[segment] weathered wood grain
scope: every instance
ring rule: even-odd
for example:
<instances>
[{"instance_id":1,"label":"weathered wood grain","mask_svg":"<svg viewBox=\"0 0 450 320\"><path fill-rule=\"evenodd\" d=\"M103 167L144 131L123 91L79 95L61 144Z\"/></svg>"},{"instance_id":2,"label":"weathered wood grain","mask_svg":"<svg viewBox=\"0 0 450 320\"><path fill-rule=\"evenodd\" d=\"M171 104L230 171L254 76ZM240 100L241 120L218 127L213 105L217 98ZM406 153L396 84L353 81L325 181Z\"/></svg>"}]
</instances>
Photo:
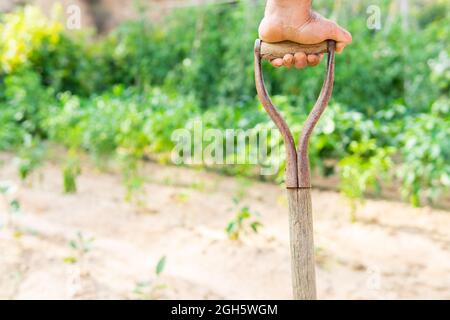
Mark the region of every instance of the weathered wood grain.
<instances>
[{"instance_id":1,"label":"weathered wood grain","mask_svg":"<svg viewBox=\"0 0 450 320\"><path fill-rule=\"evenodd\" d=\"M301 188L297 189L287 189L288 200L289 204L289 215L290 237L291 262L293 289L293 297L297 300L312 300L317 299L316 290L315 267L314 250L312 209L310 192L310 188Z\"/></svg>"}]
</instances>

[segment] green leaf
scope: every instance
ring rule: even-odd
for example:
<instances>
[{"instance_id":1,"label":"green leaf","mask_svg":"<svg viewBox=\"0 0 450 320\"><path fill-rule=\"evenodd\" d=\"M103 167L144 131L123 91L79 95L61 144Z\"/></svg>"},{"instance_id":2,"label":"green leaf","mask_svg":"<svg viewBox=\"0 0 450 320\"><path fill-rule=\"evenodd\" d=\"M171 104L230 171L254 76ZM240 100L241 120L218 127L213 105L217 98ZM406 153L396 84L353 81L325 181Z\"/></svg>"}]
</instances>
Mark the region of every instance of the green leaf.
<instances>
[{"instance_id":1,"label":"green leaf","mask_svg":"<svg viewBox=\"0 0 450 320\"><path fill-rule=\"evenodd\" d=\"M166 261L166 256L162 256L164 257L161 257L157 264L156 269L156 275L160 275L163 271L165 267Z\"/></svg>"},{"instance_id":2,"label":"green leaf","mask_svg":"<svg viewBox=\"0 0 450 320\"><path fill-rule=\"evenodd\" d=\"M77 249L78 247L78 246L75 240L71 240L69 243L69 246L74 249Z\"/></svg>"},{"instance_id":3,"label":"green leaf","mask_svg":"<svg viewBox=\"0 0 450 320\"><path fill-rule=\"evenodd\" d=\"M249 207L245 207L243 208L242 208L239 214L239 220L242 220L240 221L250 218L251 214L248 208Z\"/></svg>"},{"instance_id":4,"label":"green leaf","mask_svg":"<svg viewBox=\"0 0 450 320\"><path fill-rule=\"evenodd\" d=\"M15 199L10 202L10 207L12 211L12 212L16 213L20 211L20 204L17 199Z\"/></svg>"},{"instance_id":5,"label":"green leaf","mask_svg":"<svg viewBox=\"0 0 450 320\"><path fill-rule=\"evenodd\" d=\"M256 233L258 232L259 227L263 226L262 225L259 221L255 221L251 223L250 226L252 230Z\"/></svg>"},{"instance_id":6,"label":"green leaf","mask_svg":"<svg viewBox=\"0 0 450 320\"><path fill-rule=\"evenodd\" d=\"M234 221L230 221L232 222L229 222L226 228L226 232L229 234L235 230L236 228L236 223Z\"/></svg>"}]
</instances>

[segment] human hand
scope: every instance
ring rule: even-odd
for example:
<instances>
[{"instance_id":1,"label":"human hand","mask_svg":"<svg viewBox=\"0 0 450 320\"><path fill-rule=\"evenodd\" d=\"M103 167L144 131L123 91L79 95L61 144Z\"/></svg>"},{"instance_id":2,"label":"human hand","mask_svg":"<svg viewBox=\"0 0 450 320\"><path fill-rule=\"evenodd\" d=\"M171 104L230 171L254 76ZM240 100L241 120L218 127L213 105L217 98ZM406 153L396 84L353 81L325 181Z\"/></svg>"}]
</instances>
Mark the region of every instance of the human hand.
<instances>
[{"instance_id":1,"label":"human hand","mask_svg":"<svg viewBox=\"0 0 450 320\"><path fill-rule=\"evenodd\" d=\"M267 5L265 15L259 27L259 36L262 41L269 42L278 42L287 40L303 44L314 44L322 42L329 39L336 41L336 52L339 53L352 41L352 37L350 33L333 22L310 10L305 8L300 1L290 2L289 5L280 5L275 1L269 1ZM304 68L307 66L314 66L320 63L323 57L323 54L318 55L314 54L307 54L299 52L294 55L288 53L282 58L272 59L271 64L275 67L279 67L283 66L288 67Z\"/></svg>"}]
</instances>

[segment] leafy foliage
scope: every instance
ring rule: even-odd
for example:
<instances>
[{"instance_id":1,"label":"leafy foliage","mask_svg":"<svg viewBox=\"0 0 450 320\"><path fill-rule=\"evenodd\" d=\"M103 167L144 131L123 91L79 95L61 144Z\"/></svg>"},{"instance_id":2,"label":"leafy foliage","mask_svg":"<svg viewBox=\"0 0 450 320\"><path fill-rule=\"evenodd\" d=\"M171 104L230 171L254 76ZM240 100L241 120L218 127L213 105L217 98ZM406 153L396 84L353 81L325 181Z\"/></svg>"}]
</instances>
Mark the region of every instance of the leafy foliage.
<instances>
[{"instance_id":1,"label":"leafy foliage","mask_svg":"<svg viewBox=\"0 0 450 320\"><path fill-rule=\"evenodd\" d=\"M33 7L26 7L14 13L1 16L0 29L0 150L17 150L20 158L19 172L24 179L45 157L44 143L51 141L65 146L67 150L63 174L65 192L76 191L76 178L81 171L79 152L89 153L98 164L106 164L105 158L119 160L127 192L125 196L129 201L144 182L140 174L140 160L150 154L165 155L173 149L171 134L177 128L189 128L193 121L200 119L207 128L232 128L261 130L272 126L255 98L252 49L263 7L257 2L239 2L176 10L161 23L153 24L142 17L123 24L105 37L93 39L82 33L65 33L57 18L49 20ZM446 1L433 1L414 6L410 18L410 29L404 29L398 18L389 13L390 1L376 1L385 16L389 16L380 32L366 28L366 10L368 0L345 2L323 1L320 11L335 18L352 32L355 41L336 61L336 87L333 98L312 139L310 150L311 163L316 173L324 176L339 174L342 192L354 201L362 198L367 191L379 188L383 176L391 176L390 183L399 186L404 197L414 205L431 203L450 189L450 134L449 91L450 87L449 8ZM264 64L267 86L277 105L290 124L297 139L306 115L316 98L323 72L320 67L303 70L277 70ZM225 171L239 175L253 175L252 166L235 166ZM283 168L279 168L277 182L283 178Z\"/></svg>"},{"instance_id":2,"label":"leafy foliage","mask_svg":"<svg viewBox=\"0 0 450 320\"><path fill-rule=\"evenodd\" d=\"M343 158L339 163L342 186L341 191L350 200L351 206L351 220L356 222L356 200L362 199L369 188L373 189L378 195L381 190L380 178L384 173L385 177L393 165L390 156L393 152L393 148L378 148L374 139L369 140L360 142L354 141L350 144L349 149L353 153Z\"/></svg>"}]
</instances>

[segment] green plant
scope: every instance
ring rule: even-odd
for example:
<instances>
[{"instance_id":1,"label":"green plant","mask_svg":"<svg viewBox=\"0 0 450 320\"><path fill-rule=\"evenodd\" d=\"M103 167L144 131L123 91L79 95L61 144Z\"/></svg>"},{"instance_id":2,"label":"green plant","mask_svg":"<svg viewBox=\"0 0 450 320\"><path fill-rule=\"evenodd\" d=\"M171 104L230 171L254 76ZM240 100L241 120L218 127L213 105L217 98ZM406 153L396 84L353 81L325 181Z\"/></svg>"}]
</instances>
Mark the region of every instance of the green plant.
<instances>
[{"instance_id":1,"label":"green plant","mask_svg":"<svg viewBox=\"0 0 450 320\"><path fill-rule=\"evenodd\" d=\"M239 1L234 3L175 10L164 18L164 23L155 24L146 19L142 7L138 20L125 22L105 37L91 37L88 33L65 32L57 18L47 18L34 7L26 7L9 14L2 14L0 22L0 149L17 152L20 158L19 173L24 178L41 162L47 142L63 145L67 151L63 166L64 191L76 191L76 179L82 167L80 153L89 154L100 167L110 160L119 163L126 191L125 198L130 201L136 200L142 190L141 160L153 154L164 160L173 148L172 133L177 128L191 129L193 121L202 120L205 128L226 129L254 129L254 134L273 127L255 97L251 51L263 8L252 2ZM389 1L381 1L379 5L390 21L379 31L369 30L365 24L367 0L360 0L346 3L326 1L318 8L325 13L331 13L352 32L355 42L336 60L336 89L329 107L324 114L311 141L310 158L314 173L325 176L340 175L342 192L351 199L361 199L373 186L373 176L383 176L383 152L392 159L393 185L399 187L406 200L415 205L433 203L448 192L450 168L448 163L449 62L448 42L450 17L448 3L442 0L411 4L410 28L404 30L393 12L388 11ZM295 140L320 88L323 66L304 70L277 70L264 63L267 86L280 110L292 126ZM237 176L258 177L254 164L214 167L221 172ZM353 151L354 144L361 146L372 140L376 141L375 150ZM282 164L276 176L264 176L265 180L281 182L284 176ZM281 145L281 141L276 141L269 147L269 153ZM236 152L228 152L227 158L236 158Z\"/></svg>"},{"instance_id":2,"label":"green plant","mask_svg":"<svg viewBox=\"0 0 450 320\"><path fill-rule=\"evenodd\" d=\"M180 193L175 194L174 198L177 202L182 203L186 203L189 199L189 194L184 192L178 192Z\"/></svg>"},{"instance_id":3,"label":"green plant","mask_svg":"<svg viewBox=\"0 0 450 320\"><path fill-rule=\"evenodd\" d=\"M256 214L254 214L250 211L248 207L242 207L236 214L234 218L229 221L225 229L229 239L232 240L238 240L243 233L247 233L251 230L252 232L257 233L259 229L262 225L258 218ZM235 205L237 205L239 201L235 200Z\"/></svg>"},{"instance_id":4,"label":"green plant","mask_svg":"<svg viewBox=\"0 0 450 320\"><path fill-rule=\"evenodd\" d=\"M402 190L403 196L409 200L413 205L418 206L425 201L432 204L442 192L450 190L450 168L448 160L450 159L450 130L448 114L440 116L436 115L428 115L424 114L410 119L406 128L400 136L400 143L402 147L402 154L403 160L399 167L397 174L402 184Z\"/></svg>"},{"instance_id":5,"label":"green plant","mask_svg":"<svg viewBox=\"0 0 450 320\"><path fill-rule=\"evenodd\" d=\"M166 256L162 256L158 261L155 268L154 275L153 279L146 281L140 281L136 283L133 292L135 296L139 299L157 299L161 297L162 291L168 286L161 282L160 277L165 268L166 264Z\"/></svg>"},{"instance_id":6,"label":"green plant","mask_svg":"<svg viewBox=\"0 0 450 320\"><path fill-rule=\"evenodd\" d=\"M31 135L27 134L24 137L24 141L22 146L19 150L19 162L18 167L19 175L22 180L25 180L31 172L39 166L42 162L45 152L44 146L41 141L34 138Z\"/></svg>"},{"instance_id":7,"label":"green plant","mask_svg":"<svg viewBox=\"0 0 450 320\"><path fill-rule=\"evenodd\" d=\"M64 262L69 264L73 264L84 261L86 255L92 250L95 239L94 237L85 237L82 232L77 232L75 238L69 241L69 246L72 252L72 254L64 258Z\"/></svg>"},{"instance_id":8,"label":"green plant","mask_svg":"<svg viewBox=\"0 0 450 320\"><path fill-rule=\"evenodd\" d=\"M64 165L63 174L63 184L64 192L67 193L73 193L77 192L76 177L80 175L81 171L78 158L72 150L68 153L70 154L65 166Z\"/></svg>"},{"instance_id":9,"label":"green plant","mask_svg":"<svg viewBox=\"0 0 450 320\"><path fill-rule=\"evenodd\" d=\"M351 154L343 158L339 163L339 168L341 180L341 192L349 199L351 210L351 221L355 223L356 219L357 200L362 201L365 195L369 189L373 189L377 195L381 190L381 179L386 178L392 166L392 161L390 156L393 152L392 148L378 148L374 139L358 142L354 141L350 145Z\"/></svg>"},{"instance_id":10,"label":"green plant","mask_svg":"<svg viewBox=\"0 0 450 320\"><path fill-rule=\"evenodd\" d=\"M155 270L155 274L158 276L162 273L165 267L166 263L166 256L164 256L160 258L156 266Z\"/></svg>"},{"instance_id":11,"label":"green plant","mask_svg":"<svg viewBox=\"0 0 450 320\"><path fill-rule=\"evenodd\" d=\"M14 187L8 183L6 182L2 182L4 183L0 183L0 193L4 195L5 197L9 198L8 202L9 206L9 212L12 213L19 213L21 209L20 203L17 198L11 196L14 192Z\"/></svg>"},{"instance_id":12,"label":"green plant","mask_svg":"<svg viewBox=\"0 0 450 320\"><path fill-rule=\"evenodd\" d=\"M26 64L40 46L47 42L53 46L57 46L63 26L59 23L55 21L49 21L38 8L31 6L26 6L25 8L14 13L3 15L0 27L0 61L1 67L4 72L11 73L24 64Z\"/></svg>"},{"instance_id":13,"label":"green plant","mask_svg":"<svg viewBox=\"0 0 450 320\"><path fill-rule=\"evenodd\" d=\"M4 227L13 230L15 238L19 238L22 234L21 230L15 226L14 219L22 213L21 206L19 200L15 195L15 186L8 182L4 181L0 181L0 194L2 194L6 201L8 205L8 209L5 221L0 221L0 228Z\"/></svg>"}]
</instances>

